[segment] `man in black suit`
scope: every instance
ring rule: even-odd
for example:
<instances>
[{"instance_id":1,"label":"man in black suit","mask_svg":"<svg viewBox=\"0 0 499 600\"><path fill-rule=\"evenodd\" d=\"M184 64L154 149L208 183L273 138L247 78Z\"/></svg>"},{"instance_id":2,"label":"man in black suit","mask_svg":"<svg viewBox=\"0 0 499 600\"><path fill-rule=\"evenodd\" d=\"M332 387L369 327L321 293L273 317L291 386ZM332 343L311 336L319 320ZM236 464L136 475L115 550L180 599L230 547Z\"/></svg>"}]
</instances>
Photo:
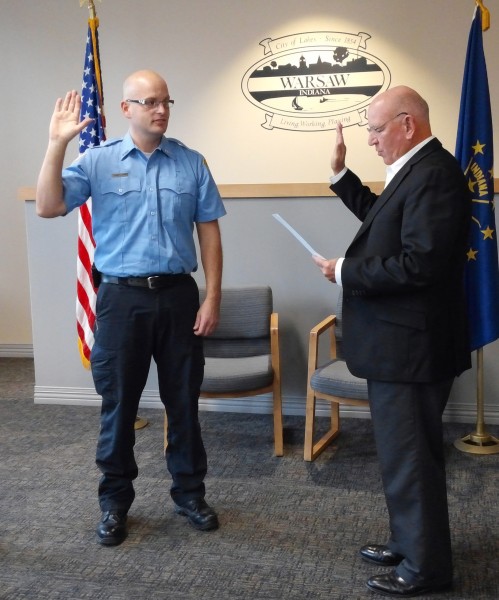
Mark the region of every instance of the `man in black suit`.
<instances>
[{"instance_id":1,"label":"man in black suit","mask_svg":"<svg viewBox=\"0 0 499 600\"><path fill-rule=\"evenodd\" d=\"M442 428L442 416L454 378L471 366L467 334L463 273L471 214L471 198L460 165L432 134L427 103L416 91L400 85L377 96L368 109L368 144L374 147L387 166L387 183L379 197L363 185L358 177L345 167L346 148L340 123L331 163L333 174L330 187L363 223L343 258L326 260L313 257L326 278L343 286L343 349L349 368L354 375L367 379L372 421L390 523L390 535L386 544L370 544L360 549L361 558L378 565L397 566L393 571L371 577L366 584L372 591L395 597L410 597L451 587L452 565Z\"/></svg>"}]
</instances>

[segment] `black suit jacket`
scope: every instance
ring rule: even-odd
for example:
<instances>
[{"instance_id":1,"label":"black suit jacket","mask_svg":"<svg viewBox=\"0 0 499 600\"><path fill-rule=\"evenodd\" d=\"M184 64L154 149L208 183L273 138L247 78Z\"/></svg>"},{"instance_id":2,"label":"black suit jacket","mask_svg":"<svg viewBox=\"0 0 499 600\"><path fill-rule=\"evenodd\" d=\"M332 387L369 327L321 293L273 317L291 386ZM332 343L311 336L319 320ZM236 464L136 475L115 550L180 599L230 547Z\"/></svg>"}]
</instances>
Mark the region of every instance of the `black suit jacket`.
<instances>
[{"instance_id":1,"label":"black suit jacket","mask_svg":"<svg viewBox=\"0 0 499 600\"><path fill-rule=\"evenodd\" d=\"M363 223L346 253L342 268L343 300L343 351L349 368L354 375L368 379L403 382L433 382L454 377L471 366L463 280L463 274L471 215L471 196L459 164L437 139L432 139L409 160L379 196L363 185L358 177L349 171L331 188Z\"/></svg>"}]
</instances>

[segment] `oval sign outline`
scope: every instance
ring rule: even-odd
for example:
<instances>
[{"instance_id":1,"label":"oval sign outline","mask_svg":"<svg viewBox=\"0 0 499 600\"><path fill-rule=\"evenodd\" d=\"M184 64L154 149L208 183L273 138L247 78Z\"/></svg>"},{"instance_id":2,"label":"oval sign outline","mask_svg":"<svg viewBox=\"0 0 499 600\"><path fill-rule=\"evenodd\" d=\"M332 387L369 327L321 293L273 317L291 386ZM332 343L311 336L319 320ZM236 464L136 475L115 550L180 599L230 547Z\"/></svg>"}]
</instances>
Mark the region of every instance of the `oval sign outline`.
<instances>
[{"instance_id":1,"label":"oval sign outline","mask_svg":"<svg viewBox=\"0 0 499 600\"><path fill-rule=\"evenodd\" d=\"M309 51L326 51L331 52L332 46L319 45L321 46L312 46L298 50L286 50L282 52L273 54L271 58L267 56L262 59L248 68L242 79L241 86L242 91L247 100L259 109L269 113L279 114L283 116L296 115L296 112L292 110L289 111L264 105L254 98L249 90L248 82L253 72L259 68L264 66L277 59L287 56L297 54L305 54ZM304 118L314 118L329 117L353 111L359 111L368 106L373 99L375 97L388 89L391 81L391 74L386 64L381 60L371 54L357 48L355 52L359 55L377 65L382 71L384 80L382 86L376 93L357 104L350 105L337 110L300 114Z\"/></svg>"}]
</instances>

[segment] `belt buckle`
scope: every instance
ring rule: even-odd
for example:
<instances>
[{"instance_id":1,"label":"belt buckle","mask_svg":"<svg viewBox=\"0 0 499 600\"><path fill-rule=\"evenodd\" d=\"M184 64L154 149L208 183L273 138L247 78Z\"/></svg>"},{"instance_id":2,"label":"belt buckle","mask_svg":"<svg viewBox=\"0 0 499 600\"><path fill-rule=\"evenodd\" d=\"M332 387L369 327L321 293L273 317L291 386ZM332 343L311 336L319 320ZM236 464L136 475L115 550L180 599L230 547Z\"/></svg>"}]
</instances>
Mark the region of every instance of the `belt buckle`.
<instances>
[{"instance_id":1,"label":"belt buckle","mask_svg":"<svg viewBox=\"0 0 499 600\"><path fill-rule=\"evenodd\" d=\"M156 275L155 276L151 276L147 277L147 282L149 290L150 289L157 289L155 284L160 278L160 276Z\"/></svg>"}]
</instances>

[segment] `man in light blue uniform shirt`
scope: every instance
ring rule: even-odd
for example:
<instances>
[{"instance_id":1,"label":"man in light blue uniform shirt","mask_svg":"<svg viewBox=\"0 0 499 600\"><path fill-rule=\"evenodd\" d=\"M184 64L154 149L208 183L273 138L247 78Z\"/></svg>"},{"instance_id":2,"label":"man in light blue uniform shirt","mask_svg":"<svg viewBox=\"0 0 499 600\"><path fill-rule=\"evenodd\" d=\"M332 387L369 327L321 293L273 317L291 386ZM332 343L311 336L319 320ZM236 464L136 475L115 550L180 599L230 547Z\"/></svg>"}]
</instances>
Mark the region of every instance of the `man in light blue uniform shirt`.
<instances>
[{"instance_id":1,"label":"man in light blue uniform shirt","mask_svg":"<svg viewBox=\"0 0 499 600\"><path fill-rule=\"evenodd\" d=\"M92 196L93 208L93 233L96 241L95 262L99 272L116 276L147 275L153 273L190 273L198 268L193 234L193 222L213 221L224 214L218 190L202 156L175 140L162 138L157 149L149 158L136 147L129 132L125 137L107 142L87 152L63 173L65 202L68 212L82 204L82 200Z\"/></svg>"},{"instance_id":2,"label":"man in light blue uniform shirt","mask_svg":"<svg viewBox=\"0 0 499 600\"><path fill-rule=\"evenodd\" d=\"M36 197L37 213L43 217L63 216L81 205L91 196L93 233L96 244L94 260L99 284L97 300L95 342L91 355L92 372L96 390L102 397L101 429L98 442L96 461L102 473L99 489L99 500L102 516L97 528L97 540L103 545L118 545L128 537L127 514L134 498L133 481L139 474L133 451L135 440L134 426L139 402L153 357L157 365L160 396L168 415L167 465L173 479L171 493L176 512L186 517L197 530L209 530L218 528L218 516L204 499L207 461L198 418L198 401L204 366L202 337L213 332L218 323L221 291L222 252L218 218L226 214L218 190L203 157L176 140L164 137L173 101L163 78L153 71L145 70L133 73L125 80L121 105L123 116L129 120L129 131L125 136L90 149L70 166L62 170L67 144L92 122L88 119L79 122L81 99L74 91L57 100L50 126L48 149L39 175ZM198 267L193 233L195 223L207 290L205 302L200 306L197 284L190 274Z\"/></svg>"}]
</instances>

